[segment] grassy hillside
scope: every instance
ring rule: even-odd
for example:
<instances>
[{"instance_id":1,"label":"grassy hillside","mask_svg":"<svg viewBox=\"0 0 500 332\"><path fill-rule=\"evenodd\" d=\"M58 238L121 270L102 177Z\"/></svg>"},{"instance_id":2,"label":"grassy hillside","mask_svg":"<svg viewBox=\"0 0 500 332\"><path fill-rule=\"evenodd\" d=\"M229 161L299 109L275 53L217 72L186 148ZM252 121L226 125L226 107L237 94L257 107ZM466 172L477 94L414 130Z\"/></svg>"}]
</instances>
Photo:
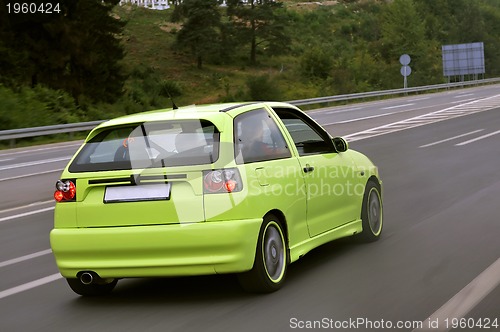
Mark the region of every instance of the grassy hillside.
<instances>
[{"instance_id":1,"label":"grassy hillside","mask_svg":"<svg viewBox=\"0 0 500 332\"><path fill-rule=\"evenodd\" d=\"M180 104L192 104L209 103L237 99L249 99L247 82L256 77L266 77L270 83L279 86L278 97L283 100L312 97L318 94L317 86L308 82L301 82L297 76L298 58L292 55L269 57L260 56L258 66L249 66L246 58L242 56L228 63L220 64L206 63L201 70L196 68L196 63L189 53L176 49L175 44L176 33L181 29L181 25L169 22L172 9L163 11L150 10L136 6L126 5L115 9L116 15L127 22L122 38L126 53L124 65L130 76L126 86L130 89L138 88L144 84L148 85L148 80L159 82L165 81L171 84L177 85L182 94L174 99ZM288 10L301 12L313 11L319 7L318 2L286 1ZM328 6L336 5L337 1L323 1Z\"/></svg>"},{"instance_id":2,"label":"grassy hillside","mask_svg":"<svg viewBox=\"0 0 500 332\"><path fill-rule=\"evenodd\" d=\"M182 25L171 23L170 16L173 10L155 11L128 5L115 8L116 15L127 22L122 38L126 50L125 67L130 76L126 86L130 98L147 109L168 103L165 92L152 91L164 87L181 95L175 97L178 104L207 103L223 101L259 99L289 100L402 87L403 81L400 72L399 56L405 52L412 56L412 73L408 80L410 86L444 83L447 79L442 75L441 56L441 45L483 41L485 45L486 77L500 76L500 48L496 47L500 42L500 2L493 0L480 0L476 2L443 0L435 1L411 0L307 1L289 0L284 2L286 11L281 12L287 22L286 31L291 40L288 50L281 55L270 55L262 51L257 55L258 65L249 66L247 45L234 50L231 58L214 61L205 61L203 69L197 69L195 60L190 53L175 47L176 36ZM479 23L469 27L459 23L475 19ZM129 108L128 112L137 110L141 107Z\"/></svg>"},{"instance_id":3,"label":"grassy hillside","mask_svg":"<svg viewBox=\"0 0 500 332\"><path fill-rule=\"evenodd\" d=\"M178 106L229 101L262 100L290 100L403 87L403 81L400 70L399 56L404 53L410 54L412 73L408 80L409 87L442 83L447 80L442 74L441 45L467 43L482 41L485 46L486 77L500 77L500 14L500 0L358 0L324 1L284 0L285 10L278 10L290 42L279 53L259 47L256 59L258 63L250 65L249 46L234 42L235 47L224 56L212 56L204 61L202 69L198 69L196 59L188 50L179 48L175 42L182 26L171 21L173 9L158 11L130 5L116 6L112 14L126 23L119 37L126 54L121 64L127 78L121 94L114 103L97 102L83 96L76 102L68 89L55 90L39 83L34 89L25 79L18 82L12 80L0 85L0 130L7 129L104 119L147 110L171 107L170 94ZM220 8L224 23L228 23L224 8ZM0 39L0 55L4 50Z\"/></svg>"}]
</instances>

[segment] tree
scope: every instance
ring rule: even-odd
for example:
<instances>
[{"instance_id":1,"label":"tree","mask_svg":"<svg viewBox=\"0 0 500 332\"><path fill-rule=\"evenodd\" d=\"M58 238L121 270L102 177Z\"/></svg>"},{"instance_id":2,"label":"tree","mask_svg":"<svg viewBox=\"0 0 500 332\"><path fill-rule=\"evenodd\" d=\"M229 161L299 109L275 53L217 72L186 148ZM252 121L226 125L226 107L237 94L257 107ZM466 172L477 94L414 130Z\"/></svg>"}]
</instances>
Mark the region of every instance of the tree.
<instances>
[{"instance_id":1,"label":"tree","mask_svg":"<svg viewBox=\"0 0 500 332\"><path fill-rule=\"evenodd\" d=\"M333 67L332 55L328 51L326 48L321 48L320 46L312 47L304 52L300 59L300 65L302 73L307 77L314 78L318 78L325 79L331 74L330 72Z\"/></svg>"},{"instance_id":2,"label":"tree","mask_svg":"<svg viewBox=\"0 0 500 332\"><path fill-rule=\"evenodd\" d=\"M250 44L250 64L256 64L257 47L271 49L274 54L287 49L290 41L289 37L285 34L285 23L283 17L278 14L278 10L283 9L283 3L278 1L270 0L249 0L245 3L240 0L228 0L228 15L231 19L236 30L237 38L241 44Z\"/></svg>"},{"instance_id":3,"label":"tree","mask_svg":"<svg viewBox=\"0 0 500 332\"><path fill-rule=\"evenodd\" d=\"M462 0L414 0L420 15L425 20L427 39L435 42L440 49L441 45L484 42L485 48L485 56L486 72L494 75L500 71L500 68L496 64L500 63L500 51L494 46L500 44L500 2L493 0L480 0L476 1Z\"/></svg>"},{"instance_id":4,"label":"tree","mask_svg":"<svg viewBox=\"0 0 500 332\"><path fill-rule=\"evenodd\" d=\"M119 39L124 23L111 15L111 10L120 0L61 0L56 2L52 1L54 10L56 3L59 13L55 11L51 14L5 15L5 12L0 12L0 35L2 39L0 46L0 57L7 61L1 65L2 69L9 65L11 69L2 80L12 85L34 85L43 84L52 88L67 90L77 102L82 94L95 101L114 101L121 93L124 80L119 61L125 56Z\"/></svg>"},{"instance_id":5,"label":"tree","mask_svg":"<svg viewBox=\"0 0 500 332\"><path fill-rule=\"evenodd\" d=\"M181 6L182 16L186 18L177 37L178 46L189 48L196 59L198 68L201 69L203 64L203 60L207 55L215 53L218 49L221 23L218 0L184 0Z\"/></svg>"},{"instance_id":6,"label":"tree","mask_svg":"<svg viewBox=\"0 0 500 332\"><path fill-rule=\"evenodd\" d=\"M413 0L395 0L386 6L382 14L382 23L381 27L382 41L382 57L394 65L393 77L390 81L399 83L400 76L399 71L400 65L398 61L399 57L403 54L409 54L412 60L410 65L412 69L411 79L415 85L428 84L435 76L437 67L432 65L440 62L440 46L433 40L428 40L426 36L425 22L422 19Z\"/></svg>"},{"instance_id":7,"label":"tree","mask_svg":"<svg viewBox=\"0 0 500 332\"><path fill-rule=\"evenodd\" d=\"M387 47L388 53L392 59L398 59L401 54L406 53L412 53L414 54L422 52L422 48L425 38L425 27L424 23L420 17L412 0L396 0L388 5L383 15L382 32L382 36L384 43Z\"/></svg>"},{"instance_id":8,"label":"tree","mask_svg":"<svg viewBox=\"0 0 500 332\"><path fill-rule=\"evenodd\" d=\"M181 0L171 0L170 2L174 7L173 11L171 15L170 20L173 22L180 22L182 19L183 13L182 11L183 7L181 6L182 2Z\"/></svg>"}]
</instances>

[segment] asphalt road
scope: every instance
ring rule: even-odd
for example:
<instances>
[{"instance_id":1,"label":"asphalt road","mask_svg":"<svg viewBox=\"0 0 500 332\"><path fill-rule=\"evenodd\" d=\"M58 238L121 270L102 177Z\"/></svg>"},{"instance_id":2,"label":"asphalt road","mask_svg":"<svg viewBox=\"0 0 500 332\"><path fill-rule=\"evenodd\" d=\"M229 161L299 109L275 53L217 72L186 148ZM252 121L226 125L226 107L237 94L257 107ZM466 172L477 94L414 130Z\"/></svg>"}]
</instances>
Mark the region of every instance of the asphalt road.
<instances>
[{"instance_id":1,"label":"asphalt road","mask_svg":"<svg viewBox=\"0 0 500 332\"><path fill-rule=\"evenodd\" d=\"M286 286L278 292L266 295L253 295L242 292L233 276L121 280L111 296L102 298L81 298L74 294L59 275L50 251L48 235L52 225L53 211L52 192L60 171L77 148L79 142L3 151L0 155L0 331L287 331L316 326L334 330L349 330L335 327L350 326L352 331L414 331L420 321L425 328L439 320L443 327L446 313L453 312L464 319L448 322L451 329L453 323L500 323L500 130L500 86L496 85L316 110L310 113L333 134L346 136L350 141L350 147L366 154L378 165L384 182L385 224L381 241L363 245L347 239L321 246L290 266ZM478 326L467 330L482 331Z\"/></svg>"}]
</instances>

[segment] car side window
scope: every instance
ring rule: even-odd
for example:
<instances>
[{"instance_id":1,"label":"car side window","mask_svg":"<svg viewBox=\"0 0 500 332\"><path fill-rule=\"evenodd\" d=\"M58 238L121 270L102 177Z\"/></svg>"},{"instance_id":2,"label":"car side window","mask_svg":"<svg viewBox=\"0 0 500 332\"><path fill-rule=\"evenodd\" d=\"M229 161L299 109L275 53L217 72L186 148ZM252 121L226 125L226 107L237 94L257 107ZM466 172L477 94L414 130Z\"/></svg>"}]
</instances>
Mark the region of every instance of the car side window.
<instances>
[{"instance_id":1,"label":"car side window","mask_svg":"<svg viewBox=\"0 0 500 332\"><path fill-rule=\"evenodd\" d=\"M236 117L234 121L234 151L236 163L243 164L261 161L280 159L291 157L291 153L282 134L277 125L268 112L264 109L259 109L241 114Z\"/></svg>"},{"instance_id":2,"label":"car side window","mask_svg":"<svg viewBox=\"0 0 500 332\"><path fill-rule=\"evenodd\" d=\"M300 115L292 110L282 109L275 109L275 111L284 124L293 140L299 154L301 156L316 154L329 153L335 152L330 138L328 134L311 121L305 117Z\"/></svg>"}]
</instances>

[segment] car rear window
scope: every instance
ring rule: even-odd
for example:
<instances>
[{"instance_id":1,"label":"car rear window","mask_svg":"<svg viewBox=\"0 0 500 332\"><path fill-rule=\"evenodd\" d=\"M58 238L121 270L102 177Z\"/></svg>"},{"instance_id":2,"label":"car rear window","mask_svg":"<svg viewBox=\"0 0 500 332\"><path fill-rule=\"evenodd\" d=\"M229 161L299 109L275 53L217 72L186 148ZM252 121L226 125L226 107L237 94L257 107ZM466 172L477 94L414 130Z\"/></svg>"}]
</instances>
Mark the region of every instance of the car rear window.
<instances>
[{"instance_id":1,"label":"car rear window","mask_svg":"<svg viewBox=\"0 0 500 332\"><path fill-rule=\"evenodd\" d=\"M145 168L210 164L218 159L219 151L219 132L214 124L206 120L177 120L173 121L149 122L109 128L102 131L95 136L84 145L69 167L69 172L84 172L118 170L141 169Z\"/></svg>"}]
</instances>

